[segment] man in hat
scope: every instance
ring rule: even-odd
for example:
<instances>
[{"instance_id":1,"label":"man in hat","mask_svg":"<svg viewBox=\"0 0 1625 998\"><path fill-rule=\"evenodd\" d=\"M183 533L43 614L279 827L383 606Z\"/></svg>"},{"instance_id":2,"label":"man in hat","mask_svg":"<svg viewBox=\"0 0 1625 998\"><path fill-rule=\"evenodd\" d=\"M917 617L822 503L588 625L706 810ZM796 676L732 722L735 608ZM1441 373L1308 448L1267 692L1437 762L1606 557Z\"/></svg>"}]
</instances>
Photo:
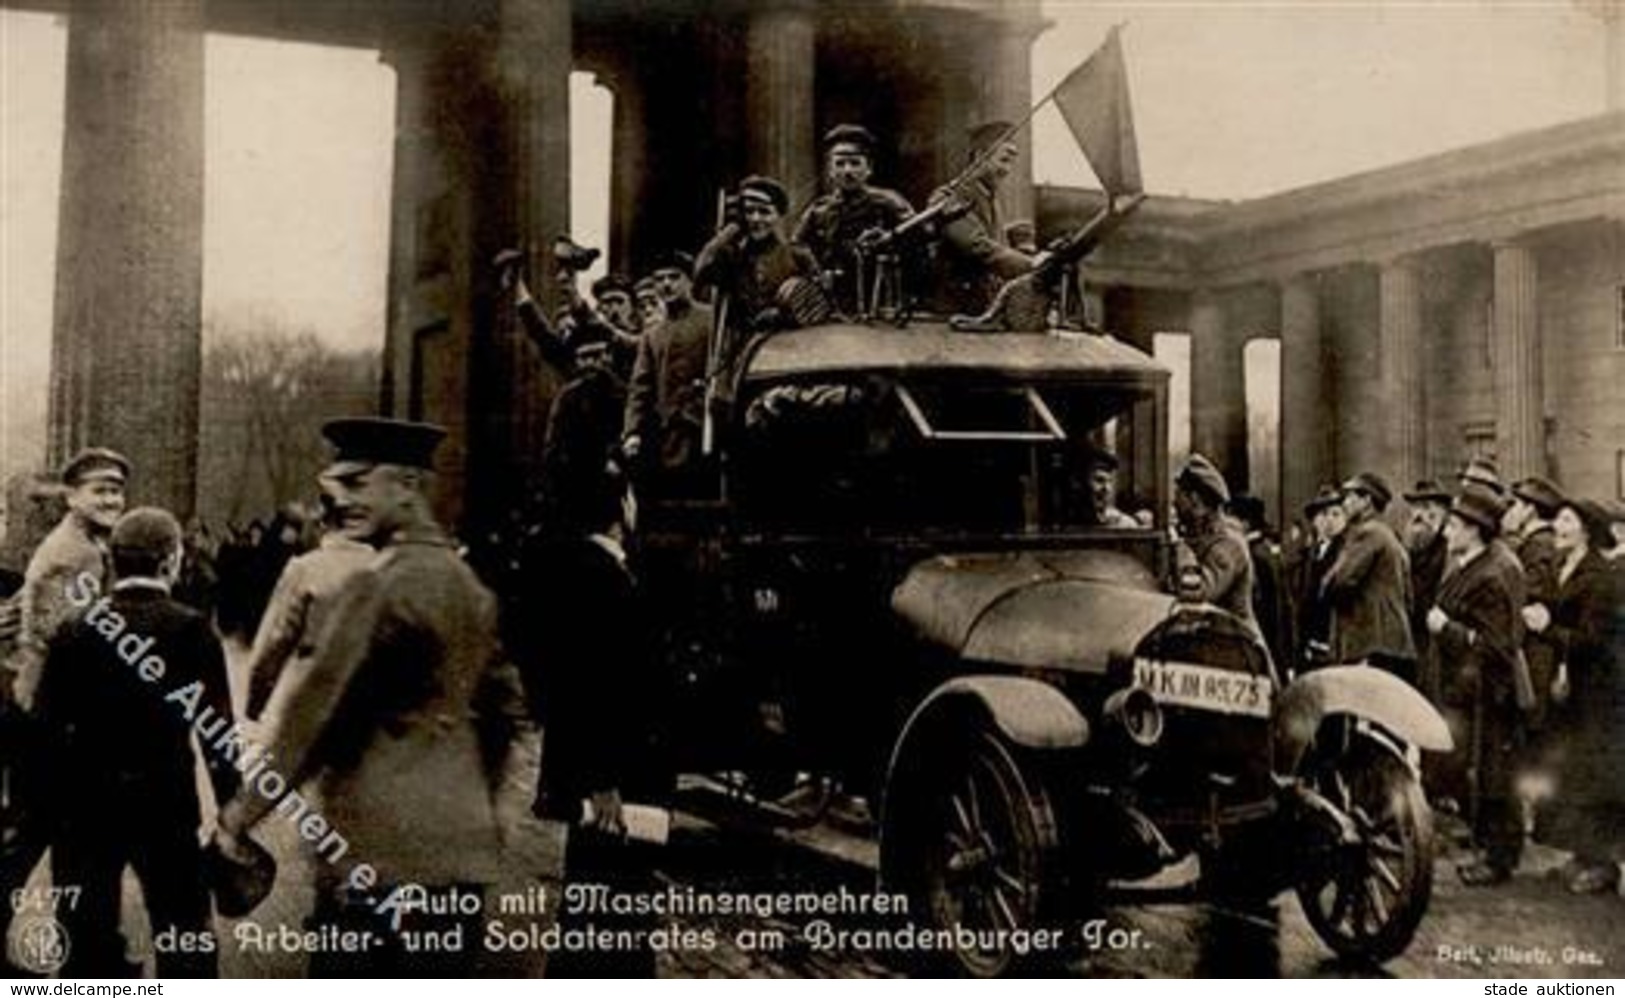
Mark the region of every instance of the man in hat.
<instances>
[{"instance_id":1,"label":"man in hat","mask_svg":"<svg viewBox=\"0 0 1625 998\"><path fill-rule=\"evenodd\" d=\"M1392 498L1391 488L1380 475L1364 471L1343 483L1342 501L1348 522L1338 557L1322 582L1321 591L1330 608L1330 661L1341 664L1367 663L1389 671L1414 684L1417 680L1415 646L1409 623L1410 589L1409 557L1392 529L1380 517Z\"/></svg>"},{"instance_id":2,"label":"man in hat","mask_svg":"<svg viewBox=\"0 0 1625 998\"><path fill-rule=\"evenodd\" d=\"M1437 480L1417 481L1415 488L1403 496L1410 509L1405 542L1410 561L1411 579L1410 621L1419 662L1427 663L1426 648L1429 636L1425 623L1426 612L1434 605L1439 585L1445 572L1448 556L1444 527L1453 497ZM1437 676L1423 675L1420 687L1434 702L1438 702Z\"/></svg>"},{"instance_id":3,"label":"man in hat","mask_svg":"<svg viewBox=\"0 0 1625 998\"><path fill-rule=\"evenodd\" d=\"M815 280L819 274L819 262L805 246L786 242L781 231L782 220L789 209L789 195L776 179L763 176L751 176L742 181L730 204L729 218L696 257L695 284L716 289L720 301L726 299L728 310L721 343L717 345L715 373L724 381L719 390L725 391L741 351L751 335L796 327L796 319L782 304L781 290L793 279Z\"/></svg>"},{"instance_id":4,"label":"man in hat","mask_svg":"<svg viewBox=\"0 0 1625 998\"><path fill-rule=\"evenodd\" d=\"M1464 463L1458 475L1458 483L1462 486L1473 484L1487 489L1498 497L1504 497L1508 489L1500 477L1497 463L1493 458L1486 456L1474 456Z\"/></svg>"},{"instance_id":5,"label":"man in hat","mask_svg":"<svg viewBox=\"0 0 1625 998\"><path fill-rule=\"evenodd\" d=\"M792 242L807 247L824 271L836 274L831 292L837 307L851 314L858 314L862 281L873 282L871 258L865 251L864 242L894 228L913 215L913 207L896 191L871 185L876 137L860 124L840 124L824 135L825 173L829 191L813 201L803 213L792 235Z\"/></svg>"},{"instance_id":6,"label":"man in hat","mask_svg":"<svg viewBox=\"0 0 1625 998\"><path fill-rule=\"evenodd\" d=\"M119 923L124 869L135 870L155 938L177 939L174 947L155 946L158 977L215 975L216 947L208 944L212 915L198 839L201 820L192 729L218 732L233 723L224 652L207 619L170 596L183 560L181 527L171 514L145 506L120 516L109 538L114 583L104 598L91 572L73 579L65 595L78 615L52 640L39 692L38 712L56 747L55 778L73 790L61 796L58 831L52 844L54 884L78 888L78 899L59 913L71 943L65 974L76 977L115 977L127 972ZM239 773L223 754L210 751L203 755L217 801L230 799L240 786Z\"/></svg>"},{"instance_id":7,"label":"man in hat","mask_svg":"<svg viewBox=\"0 0 1625 998\"><path fill-rule=\"evenodd\" d=\"M1087 482L1089 494L1091 523L1113 529L1136 529L1141 525L1132 515L1120 509L1117 504L1117 487L1120 462L1114 454L1103 450L1092 450L1086 460Z\"/></svg>"},{"instance_id":8,"label":"man in hat","mask_svg":"<svg viewBox=\"0 0 1625 998\"><path fill-rule=\"evenodd\" d=\"M640 335L647 335L664 325L666 318L666 307L652 275L647 275L638 279L634 285L634 294Z\"/></svg>"},{"instance_id":9,"label":"man in hat","mask_svg":"<svg viewBox=\"0 0 1625 998\"><path fill-rule=\"evenodd\" d=\"M1468 484L1451 505L1444 532L1453 566L1440 586L1436 603L1426 612L1425 625L1433 637L1429 656L1437 660L1428 670L1442 677L1444 704L1459 733L1465 716L1472 718L1470 737L1456 741L1469 746L1469 771L1476 783L1473 835L1483 855L1457 868L1462 881L1471 886L1489 886L1509 879L1520 858L1524 828L1514 788L1515 764L1520 734L1515 669L1524 630L1519 611L1525 600L1522 573L1504 546L1493 543L1499 532L1502 514L1500 498L1482 485Z\"/></svg>"},{"instance_id":10,"label":"man in hat","mask_svg":"<svg viewBox=\"0 0 1625 998\"><path fill-rule=\"evenodd\" d=\"M1293 578L1294 614L1297 633L1295 650L1299 660L1306 668L1330 663L1330 607L1322 595L1322 582L1336 560L1347 521L1337 487L1328 484L1321 487L1305 505L1304 512L1310 523L1310 535L1289 571Z\"/></svg>"},{"instance_id":11,"label":"man in hat","mask_svg":"<svg viewBox=\"0 0 1625 998\"><path fill-rule=\"evenodd\" d=\"M1565 499L1556 485L1542 476L1531 476L1514 483L1501 525L1501 533L1508 548L1523 570L1527 603L1549 605L1555 600L1558 588L1558 561L1552 522ZM1526 719L1531 731L1538 732L1544 728L1550 705L1550 690L1562 652L1548 635L1530 630L1525 635L1524 650L1536 699L1534 708Z\"/></svg>"},{"instance_id":12,"label":"man in hat","mask_svg":"<svg viewBox=\"0 0 1625 998\"><path fill-rule=\"evenodd\" d=\"M9 661L0 664L0 708L14 698L18 709L3 719L12 758L1 760L19 815L9 843L0 844L0 941L4 940L12 917L11 892L25 883L51 843L55 797L46 774L47 757L35 723L27 716L42 678L48 644L80 611L67 596L76 580L89 576L101 587L106 584L106 540L125 507L125 485L130 472L129 461L115 451L94 447L81 450L64 465L61 474L68 510L30 556L17 599L21 611L15 649ZM9 955L0 946L0 962Z\"/></svg>"},{"instance_id":13,"label":"man in hat","mask_svg":"<svg viewBox=\"0 0 1625 998\"><path fill-rule=\"evenodd\" d=\"M999 186L1017 164L1019 149L1011 140L1011 127L1005 122L989 122L971 130L970 170L960 183L934 192L931 203L953 198L959 209L948 213L953 216L940 230L944 253L945 310L955 314L978 315L984 313L1005 281L1032 270L1034 258L1007 245L996 197Z\"/></svg>"},{"instance_id":14,"label":"man in hat","mask_svg":"<svg viewBox=\"0 0 1625 998\"><path fill-rule=\"evenodd\" d=\"M448 932L459 925L466 941L478 938L480 925L443 912L467 910L446 900L453 892L476 897L499 876L498 823L492 800L522 706L515 673L498 658L496 601L465 563L431 513L427 492L433 450L445 433L437 426L374 418L330 420L322 430L337 452L323 476L344 522L381 554L341 592L308 669L278 690L266 750L290 785L307 780L314 789L314 812L345 837L355 866L318 862L315 922L373 933L382 941L364 953L322 953L312 959L313 974L334 970L375 974L467 974L477 942L458 953L408 951L396 927ZM224 804L219 818L218 847L228 856L242 852L241 837L282 802L261 776ZM397 925L384 898L403 885L422 889L426 904Z\"/></svg>"},{"instance_id":15,"label":"man in hat","mask_svg":"<svg viewBox=\"0 0 1625 998\"><path fill-rule=\"evenodd\" d=\"M1174 502L1180 541L1176 554L1181 598L1211 604L1228 611L1245 622L1255 634L1259 631L1253 608L1253 567L1245 540L1221 513L1231 497L1228 487L1219 471L1201 454L1192 454L1176 478Z\"/></svg>"},{"instance_id":16,"label":"man in hat","mask_svg":"<svg viewBox=\"0 0 1625 998\"><path fill-rule=\"evenodd\" d=\"M675 497L698 495L705 491L701 449L706 385L713 320L711 309L694 301L692 278L693 260L685 253L673 252L657 258L651 275L666 312L665 322L656 329L644 331L628 385L622 429L622 450L642 492Z\"/></svg>"}]
</instances>

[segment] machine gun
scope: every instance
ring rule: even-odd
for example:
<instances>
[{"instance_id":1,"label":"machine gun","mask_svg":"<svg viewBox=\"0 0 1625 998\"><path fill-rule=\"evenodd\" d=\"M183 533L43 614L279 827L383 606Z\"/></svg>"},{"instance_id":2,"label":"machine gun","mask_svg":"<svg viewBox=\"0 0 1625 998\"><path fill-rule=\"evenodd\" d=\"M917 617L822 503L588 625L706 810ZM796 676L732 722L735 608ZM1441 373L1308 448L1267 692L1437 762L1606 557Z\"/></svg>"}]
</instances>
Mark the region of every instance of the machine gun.
<instances>
[{"instance_id":1,"label":"machine gun","mask_svg":"<svg viewBox=\"0 0 1625 998\"><path fill-rule=\"evenodd\" d=\"M968 332L1042 332L1048 329L1050 311L1062 296L1063 284L1074 268L1131 214L1146 199L1144 193L1135 193L1120 200L1109 195L1105 204L1097 214L1075 232L1058 240L1035 259L1033 270L1005 282L987 310L978 316L954 315L948 323L952 329Z\"/></svg>"}]
</instances>

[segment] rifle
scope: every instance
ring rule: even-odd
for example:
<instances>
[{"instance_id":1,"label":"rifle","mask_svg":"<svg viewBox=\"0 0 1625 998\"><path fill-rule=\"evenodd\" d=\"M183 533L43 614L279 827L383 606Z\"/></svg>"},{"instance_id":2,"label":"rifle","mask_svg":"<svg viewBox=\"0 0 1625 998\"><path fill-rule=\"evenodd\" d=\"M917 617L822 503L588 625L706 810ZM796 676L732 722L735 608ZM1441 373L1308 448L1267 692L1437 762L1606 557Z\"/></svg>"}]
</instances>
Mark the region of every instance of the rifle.
<instances>
[{"instance_id":1,"label":"rifle","mask_svg":"<svg viewBox=\"0 0 1625 998\"><path fill-rule=\"evenodd\" d=\"M1005 282L986 311L978 316L956 315L949 319L950 329L969 332L1042 332L1047 330L1049 312L1058 296L1061 281L1145 200L1146 194L1137 193L1124 197L1121 204L1110 194L1099 212L1073 233L1056 241L1037 258L1031 271Z\"/></svg>"}]
</instances>

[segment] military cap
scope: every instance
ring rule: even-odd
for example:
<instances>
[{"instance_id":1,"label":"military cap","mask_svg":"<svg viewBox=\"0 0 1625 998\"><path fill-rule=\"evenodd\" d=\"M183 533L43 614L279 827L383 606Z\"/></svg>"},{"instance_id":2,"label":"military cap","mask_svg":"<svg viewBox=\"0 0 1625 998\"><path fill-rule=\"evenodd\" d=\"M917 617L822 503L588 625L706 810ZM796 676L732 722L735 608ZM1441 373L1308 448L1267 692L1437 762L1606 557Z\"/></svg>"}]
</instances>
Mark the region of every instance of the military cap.
<instances>
[{"instance_id":1,"label":"military cap","mask_svg":"<svg viewBox=\"0 0 1625 998\"><path fill-rule=\"evenodd\" d=\"M1374 472L1360 472L1343 483L1342 493L1358 492L1366 495L1372 499L1378 510L1385 509L1393 497L1392 489L1382 476Z\"/></svg>"},{"instance_id":2,"label":"military cap","mask_svg":"<svg viewBox=\"0 0 1625 998\"><path fill-rule=\"evenodd\" d=\"M1084 465L1086 470L1092 470L1099 468L1114 472L1118 471L1120 467L1120 461L1118 457L1109 451L1101 449L1093 449L1085 456Z\"/></svg>"},{"instance_id":3,"label":"military cap","mask_svg":"<svg viewBox=\"0 0 1625 998\"><path fill-rule=\"evenodd\" d=\"M789 210L789 196L782 184L774 178L760 175L753 175L744 179L739 186L740 198L747 200L760 200L772 204L781 215Z\"/></svg>"},{"instance_id":4,"label":"military cap","mask_svg":"<svg viewBox=\"0 0 1625 998\"><path fill-rule=\"evenodd\" d=\"M610 274L599 278L593 282L590 288L592 294L595 299L601 299L607 294L620 293L629 297L633 295L634 287L631 281L623 275L617 274Z\"/></svg>"},{"instance_id":5,"label":"military cap","mask_svg":"<svg viewBox=\"0 0 1625 998\"><path fill-rule=\"evenodd\" d=\"M1506 488L1500 478L1498 466L1492 458L1479 456L1472 458L1466 463L1458 476L1463 483L1475 482L1489 488L1498 494L1505 494Z\"/></svg>"},{"instance_id":6,"label":"military cap","mask_svg":"<svg viewBox=\"0 0 1625 998\"><path fill-rule=\"evenodd\" d=\"M1479 526L1487 537L1494 537L1498 532L1505 509L1503 500L1492 490L1483 484L1467 484L1451 503L1450 513Z\"/></svg>"},{"instance_id":7,"label":"military cap","mask_svg":"<svg viewBox=\"0 0 1625 998\"><path fill-rule=\"evenodd\" d=\"M692 277L694 266L694 259L692 255L678 250L668 250L656 255L651 261L649 269L651 275L656 272L668 269L676 269L688 276Z\"/></svg>"},{"instance_id":8,"label":"military cap","mask_svg":"<svg viewBox=\"0 0 1625 998\"><path fill-rule=\"evenodd\" d=\"M335 449L333 463L322 473L330 478L357 473L380 463L428 469L432 466L433 451L446 433L442 427L430 424L372 417L348 417L330 420L323 425L322 433Z\"/></svg>"},{"instance_id":9,"label":"military cap","mask_svg":"<svg viewBox=\"0 0 1625 998\"><path fill-rule=\"evenodd\" d=\"M1222 475L1212 463L1201 454L1193 453L1188 459L1176 478L1176 484L1186 488L1203 492L1221 503L1228 503L1231 498L1229 489Z\"/></svg>"},{"instance_id":10,"label":"military cap","mask_svg":"<svg viewBox=\"0 0 1625 998\"><path fill-rule=\"evenodd\" d=\"M996 120L977 124L968 131L971 156L979 155L1001 141L1007 141L1012 131L1011 122Z\"/></svg>"},{"instance_id":11,"label":"military cap","mask_svg":"<svg viewBox=\"0 0 1625 998\"><path fill-rule=\"evenodd\" d=\"M657 290L655 281L652 276L643 276L634 283L633 289L635 293L639 293L648 292L652 293Z\"/></svg>"},{"instance_id":12,"label":"military cap","mask_svg":"<svg viewBox=\"0 0 1625 998\"><path fill-rule=\"evenodd\" d=\"M75 486L89 480L103 478L111 479L122 483L129 477L130 463L124 456L110 449L97 447L81 449L64 465L61 475L63 483L69 486Z\"/></svg>"},{"instance_id":13,"label":"military cap","mask_svg":"<svg viewBox=\"0 0 1625 998\"><path fill-rule=\"evenodd\" d=\"M1534 506L1543 518L1552 517L1564 502L1564 496L1554 483L1542 476L1525 477L1512 486L1512 495Z\"/></svg>"},{"instance_id":14,"label":"military cap","mask_svg":"<svg viewBox=\"0 0 1625 998\"><path fill-rule=\"evenodd\" d=\"M859 124L843 123L835 126L827 131L823 137L823 146L827 152L840 144L855 146L866 156L872 156L878 139L866 128Z\"/></svg>"},{"instance_id":15,"label":"military cap","mask_svg":"<svg viewBox=\"0 0 1625 998\"><path fill-rule=\"evenodd\" d=\"M132 509L121 515L114 525L109 541L109 548L116 553L133 553L161 557L167 555L180 545L182 534L180 524L172 514L160 508L148 506Z\"/></svg>"},{"instance_id":16,"label":"military cap","mask_svg":"<svg viewBox=\"0 0 1625 998\"><path fill-rule=\"evenodd\" d=\"M1315 495L1304 506L1305 515L1312 517L1318 514L1321 510L1340 505L1341 501L1341 494L1338 489L1328 484L1320 487Z\"/></svg>"},{"instance_id":17,"label":"military cap","mask_svg":"<svg viewBox=\"0 0 1625 998\"><path fill-rule=\"evenodd\" d=\"M1412 504L1431 503L1448 506L1451 502L1453 497L1451 492L1435 479L1425 479L1417 482L1413 490L1402 494L1405 501Z\"/></svg>"}]
</instances>

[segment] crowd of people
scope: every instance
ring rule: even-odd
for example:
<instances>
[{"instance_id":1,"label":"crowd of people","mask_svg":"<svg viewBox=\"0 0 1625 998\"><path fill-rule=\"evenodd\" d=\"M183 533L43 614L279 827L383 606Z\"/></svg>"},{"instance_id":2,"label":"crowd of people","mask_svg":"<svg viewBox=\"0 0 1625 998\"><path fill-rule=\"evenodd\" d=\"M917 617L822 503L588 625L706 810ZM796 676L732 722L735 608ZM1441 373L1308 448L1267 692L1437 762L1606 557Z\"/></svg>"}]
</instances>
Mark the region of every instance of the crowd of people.
<instances>
[{"instance_id":1,"label":"crowd of people","mask_svg":"<svg viewBox=\"0 0 1625 998\"><path fill-rule=\"evenodd\" d=\"M1573 854L1562 874L1569 891L1591 894L1618 888L1625 854L1625 783L1619 775L1625 760L1618 733L1625 729L1625 683L1620 674L1625 638L1625 508L1569 494L1542 475L1505 483L1490 459L1468 461L1452 487L1428 479L1402 495L1409 514L1401 535L1385 517L1396 495L1383 476L1367 472L1316 492L1284 546L1267 536L1259 500L1230 493L1218 470L1198 454L1182 469L1175 492L1187 593L1251 621L1287 675L1359 662L1394 674L1424 694L1449 722L1457 747L1425 768L1427 788L1438 809L1463 818L1475 851L1457 868L1465 884L1498 885L1513 876L1529 836Z\"/></svg>"}]
</instances>

